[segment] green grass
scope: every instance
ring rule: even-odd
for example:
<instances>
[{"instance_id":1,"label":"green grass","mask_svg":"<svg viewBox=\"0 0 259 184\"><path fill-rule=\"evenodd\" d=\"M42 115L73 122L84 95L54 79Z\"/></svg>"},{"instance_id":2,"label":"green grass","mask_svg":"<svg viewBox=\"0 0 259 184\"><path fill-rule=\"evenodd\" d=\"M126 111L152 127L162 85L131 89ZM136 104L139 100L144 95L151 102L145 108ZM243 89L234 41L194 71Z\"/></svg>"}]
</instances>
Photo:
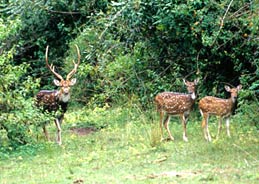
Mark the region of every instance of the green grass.
<instances>
[{"instance_id":1,"label":"green grass","mask_svg":"<svg viewBox=\"0 0 259 184\"><path fill-rule=\"evenodd\" d=\"M29 184L50 183L169 183L258 183L259 179L259 132L253 127L246 125L239 116L231 119L231 138L226 137L225 126L219 139L215 141L215 135L217 131L217 125L214 118L210 123L210 128L213 138L213 142L209 143L204 140L199 120L195 121L191 118L187 127L189 142L185 143L182 139L182 128L178 118L172 118L170 126L175 141L163 142L158 141L160 137L159 133L158 118L153 121L148 119L146 114L137 109L127 109L116 108L110 109L81 110L73 113L66 113L66 122L63 129L63 145L59 146L52 142L47 143L42 138L37 145L28 145L8 153L0 153L1 158L0 163L0 184L23 183ZM84 127L94 126L99 130L86 136L79 136L72 133L68 128L72 126ZM48 127L52 130L51 134L54 138L54 125Z\"/></svg>"}]
</instances>

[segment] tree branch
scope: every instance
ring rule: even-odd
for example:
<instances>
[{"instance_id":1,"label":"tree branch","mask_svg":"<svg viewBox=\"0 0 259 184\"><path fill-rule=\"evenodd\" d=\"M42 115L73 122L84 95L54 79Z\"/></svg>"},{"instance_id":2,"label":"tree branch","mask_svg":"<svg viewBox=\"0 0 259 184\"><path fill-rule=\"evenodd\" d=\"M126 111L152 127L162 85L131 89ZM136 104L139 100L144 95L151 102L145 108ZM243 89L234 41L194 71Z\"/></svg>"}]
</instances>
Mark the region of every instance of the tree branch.
<instances>
[{"instance_id":1,"label":"tree branch","mask_svg":"<svg viewBox=\"0 0 259 184\"><path fill-rule=\"evenodd\" d=\"M114 21L119 15L120 17L121 12L127 7L127 3L123 8L122 6L122 9L116 13L113 17L110 22L103 31L99 37L100 41L101 40L104 34L113 23L114 25Z\"/></svg>"},{"instance_id":2,"label":"tree branch","mask_svg":"<svg viewBox=\"0 0 259 184\"><path fill-rule=\"evenodd\" d=\"M64 14L69 15L82 14L79 12L72 12L58 11L50 10L46 8L45 9L45 10L51 13Z\"/></svg>"},{"instance_id":3,"label":"tree branch","mask_svg":"<svg viewBox=\"0 0 259 184\"><path fill-rule=\"evenodd\" d=\"M213 46L217 39L224 25L224 20L228 12L230 7L233 2L233 0L231 0L231 1L228 6L224 14L223 18L221 18L221 20L220 27L214 40L212 44L210 45Z\"/></svg>"}]
</instances>

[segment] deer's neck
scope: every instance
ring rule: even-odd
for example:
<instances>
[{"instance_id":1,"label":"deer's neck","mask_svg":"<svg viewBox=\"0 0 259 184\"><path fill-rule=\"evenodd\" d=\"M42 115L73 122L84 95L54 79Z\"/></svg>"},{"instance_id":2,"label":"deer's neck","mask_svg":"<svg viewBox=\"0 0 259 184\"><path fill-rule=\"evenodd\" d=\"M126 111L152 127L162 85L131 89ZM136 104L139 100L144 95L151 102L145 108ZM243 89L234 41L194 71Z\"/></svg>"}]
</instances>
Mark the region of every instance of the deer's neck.
<instances>
[{"instance_id":1,"label":"deer's neck","mask_svg":"<svg viewBox=\"0 0 259 184\"><path fill-rule=\"evenodd\" d=\"M191 99L194 101L196 98L197 97L195 93L193 92L194 93L190 93Z\"/></svg>"},{"instance_id":2,"label":"deer's neck","mask_svg":"<svg viewBox=\"0 0 259 184\"><path fill-rule=\"evenodd\" d=\"M70 99L70 93L66 93L66 94L61 91L57 91L56 97L57 96L59 101L65 103L67 103Z\"/></svg>"},{"instance_id":3,"label":"deer's neck","mask_svg":"<svg viewBox=\"0 0 259 184\"><path fill-rule=\"evenodd\" d=\"M190 96L191 108L193 106L197 97L195 93L192 93L188 95Z\"/></svg>"},{"instance_id":4,"label":"deer's neck","mask_svg":"<svg viewBox=\"0 0 259 184\"><path fill-rule=\"evenodd\" d=\"M227 99L226 100L231 108L232 110L236 102L236 100L230 97L231 98Z\"/></svg>"}]
</instances>

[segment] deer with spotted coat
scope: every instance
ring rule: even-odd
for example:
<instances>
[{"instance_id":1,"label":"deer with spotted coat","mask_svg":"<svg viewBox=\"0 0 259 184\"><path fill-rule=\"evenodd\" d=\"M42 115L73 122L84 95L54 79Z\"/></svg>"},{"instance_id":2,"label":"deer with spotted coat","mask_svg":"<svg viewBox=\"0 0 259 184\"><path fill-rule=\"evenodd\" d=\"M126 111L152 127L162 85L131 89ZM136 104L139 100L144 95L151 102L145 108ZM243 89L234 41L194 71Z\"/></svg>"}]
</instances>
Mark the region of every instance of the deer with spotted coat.
<instances>
[{"instance_id":1,"label":"deer with spotted coat","mask_svg":"<svg viewBox=\"0 0 259 184\"><path fill-rule=\"evenodd\" d=\"M189 115L193 105L196 99L196 88L198 81L198 79L196 79L192 82L186 81L188 80L183 79L183 81L187 88L188 92L188 94L184 93L168 92L163 92L156 95L155 99L155 103L158 111L160 115L160 124L161 136L161 140L163 140L163 124L169 135L169 139L174 140L174 138L171 133L169 128L169 124L171 115L177 115L181 117L183 128L183 140L187 142L188 140L187 136L186 127ZM165 120L164 118L165 115Z\"/></svg>"},{"instance_id":2,"label":"deer with spotted coat","mask_svg":"<svg viewBox=\"0 0 259 184\"><path fill-rule=\"evenodd\" d=\"M70 99L71 94L70 93L70 87L74 85L76 82L76 78L70 78L76 73L79 63L80 65L80 53L79 49L77 45L75 45L77 52L78 60L76 64L74 60L73 62L74 64L74 68L70 71L65 80L62 76L55 71L55 67L51 64L52 65L49 65L48 60L48 49L49 47L47 46L45 55L46 61L46 65L50 71L54 74L57 79L54 79L53 83L61 89L57 90L40 90L36 96L36 105L42 108L44 112L45 111L51 112L55 112L59 110L61 111L61 113L55 117L55 124L57 128L57 142L60 146L62 144L61 135L61 126L64 116L64 115L67 110L68 103ZM43 131L47 139L49 140L49 136L46 128L46 124L44 124L43 127Z\"/></svg>"},{"instance_id":3,"label":"deer with spotted coat","mask_svg":"<svg viewBox=\"0 0 259 184\"><path fill-rule=\"evenodd\" d=\"M229 119L232 113L238 94L242 87L243 86L239 85L235 88L230 88L229 86L225 86L225 90L231 94L231 97L228 99L224 99L211 96L207 96L203 98L199 101L199 106L200 112L203 118L202 122L202 126L204 130L204 136L207 141L211 141L211 136L209 132L209 128L208 124L209 116L212 115L219 116L219 120L217 137L218 139L222 126L221 128L222 119L225 118L226 120L226 124L227 134L230 138L230 131L229 129L230 123Z\"/></svg>"}]
</instances>

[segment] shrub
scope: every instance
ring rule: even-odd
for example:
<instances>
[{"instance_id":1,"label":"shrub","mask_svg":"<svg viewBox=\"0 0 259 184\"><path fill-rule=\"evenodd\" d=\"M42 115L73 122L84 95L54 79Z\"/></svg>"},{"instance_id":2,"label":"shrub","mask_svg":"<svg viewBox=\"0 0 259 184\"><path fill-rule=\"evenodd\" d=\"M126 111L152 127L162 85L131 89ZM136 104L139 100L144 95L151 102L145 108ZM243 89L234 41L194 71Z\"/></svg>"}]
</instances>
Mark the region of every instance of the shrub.
<instances>
[{"instance_id":1,"label":"shrub","mask_svg":"<svg viewBox=\"0 0 259 184\"><path fill-rule=\"evenodd\" d=\"M0 56L0 67L1 71L0 86L0 129L4 129L6 133L7 143L11 143L12 146L15 146L32 142L35 137L32 136L37 127L44 118L33 105L34 103L33 98L31 97L35 90L39 85L39 80L33 80L30 76L26 76L26 72L29 67L27 64L23 64L14 66L12 62L12 55L13 51L12 50L6 53L5 53ZM5 144L5 141L1 141L1 144Z\"/></svg>"}]
</instances>

